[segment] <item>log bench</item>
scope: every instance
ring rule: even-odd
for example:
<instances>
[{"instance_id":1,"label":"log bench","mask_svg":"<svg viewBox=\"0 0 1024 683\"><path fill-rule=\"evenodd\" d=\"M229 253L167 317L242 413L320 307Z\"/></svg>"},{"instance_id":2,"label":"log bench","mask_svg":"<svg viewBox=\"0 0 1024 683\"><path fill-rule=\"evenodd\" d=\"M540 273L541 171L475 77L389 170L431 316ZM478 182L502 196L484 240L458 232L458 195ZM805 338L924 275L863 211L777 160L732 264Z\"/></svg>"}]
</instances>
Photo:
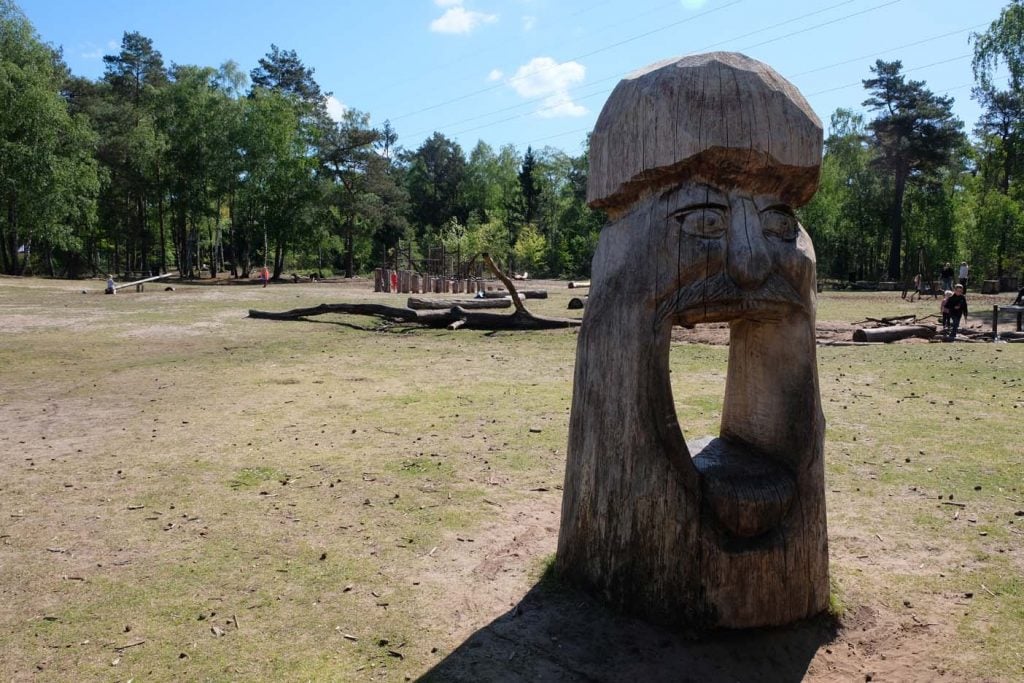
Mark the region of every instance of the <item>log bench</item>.
<instances>
[{"instance_id":1,"label":"log bench","mask_svg":"<svg viewBox=\"0 0 1024 683\"><path fill-rule=\"evenodd\" d=\"M176 275L176 273L167 273L158 275L120 284L114 285L114 291L132 286L135 287L136 292L143 292L146 283L156 281Z\"/></svg>"}]
</instances>

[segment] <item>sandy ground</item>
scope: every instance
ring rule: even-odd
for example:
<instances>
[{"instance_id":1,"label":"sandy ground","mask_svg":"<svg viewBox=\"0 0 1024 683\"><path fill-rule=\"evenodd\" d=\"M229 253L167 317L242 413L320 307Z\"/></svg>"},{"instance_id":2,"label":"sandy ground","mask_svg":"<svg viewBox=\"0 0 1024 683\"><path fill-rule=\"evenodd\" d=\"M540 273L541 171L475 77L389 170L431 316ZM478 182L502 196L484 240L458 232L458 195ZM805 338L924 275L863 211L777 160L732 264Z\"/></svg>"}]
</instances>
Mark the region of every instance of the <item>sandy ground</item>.
<instances>
[{"instance_id":1,"label":"sandy ground","mask_svg":"<svg viewBox=\"0 0 1024 683\"><path fill-rule=\"evenodd\" d=\"M562 494L556 489L530 491L514 506L502 507L497 520L480 529L471 542L451 537L447 545L459 549L443 564L424 560L394 572L415 578L446 598L433 606L437 622L449 625L447 653L425 676L424 680L477 682L482 681L931 681L988 680L982 672L967 678L944 670L935 662L942 661L951 612L970 598L962 595L919 596L901 612L882 605L870 593L845 596L853 608L837 619L827 616L788 628L698 635L668 631L607 610L590 596L562 586L537 582L531 571L536 558L552 555L556 547ZM859 557L870 540L862 530L830 527L832 560ZM31 441L50 431L53 422L74 419L86 424L102 421L99 406L82 405L74 414L51 412L19 440ZM675 342L723 344L729 340L726 325L709 325L673 333ZM819 341L849 340L855 326L844 322L818 322ZM894 557L879 556L872 562L917 564L934 555L935 549L921 547ZM37 316L6 316L7 329L41 324ZM167 328L137 329L138 336L167 334ZM198 327L183 333L202 335L208 330ZM21 420L15 409L10 418Z\"/></svg>"}]
</instances>

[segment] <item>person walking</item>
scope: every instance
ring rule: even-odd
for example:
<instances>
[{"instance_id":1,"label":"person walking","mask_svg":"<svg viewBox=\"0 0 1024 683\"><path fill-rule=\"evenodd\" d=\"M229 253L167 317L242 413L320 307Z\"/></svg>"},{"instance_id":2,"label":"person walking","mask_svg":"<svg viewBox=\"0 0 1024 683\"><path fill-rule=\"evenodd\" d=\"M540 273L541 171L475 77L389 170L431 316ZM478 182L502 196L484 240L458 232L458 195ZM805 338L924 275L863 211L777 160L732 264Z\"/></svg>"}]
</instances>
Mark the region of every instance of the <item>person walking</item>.
<instances>
[{"instance_id":1,"label":"person walking","mask_svg":"<svg viewBox=\"0 0 1024 683\"><path fill-rule=\"evenodd\" d=\"M968 280L969 268L967 262L963 261L959 268L959 282L963 287L965 291Z\"/></svg>"},{"instance_id":2,"label":"person walking","mask_svg":"<svg viewBox=\"0 0 1024 683\"><path fill-rule=\"evenodd\" d=\"M267 266L263 266L263 268L261 269L259 278L264 288L266 287L269 281L270 274Z\"/></svg>"},{"instance_id":3,"label":"person walking","mask_svg":"<svg viewBox=\"0 0 1024 683\"><path fill-rule=\"evenodd\" d=\"M948 289L944 291L944 296L940 304L940 309L942 329L944 335L947 335L950 327L950 316L948 308L948 301L954 292Z\"/></svg>"},{"instance_id":4,"label":"person walking","mask_svg":"<svg viewBox=\"0 0 1024 683\"><path fill-rule=\"evenodd\" d=\"M954 270L950 263L946 262L940 274L943 290L952 290L954 274Z\"/></svg>"},{"instance_id":5,"label":"person walking","mask_svg":"<svg viewBox=\"0 0 1024 683\"><path fill-rule=\"evenodd\" d=\"M968 307L966 298L964 294L965 290L963 285L957 284L954 289L954 293L946 301L946 307L950 320L950 327L947 340L954 341L956 337L959 327L962 318L966 318L968 314Z\"/></svg>"}]
</instances>

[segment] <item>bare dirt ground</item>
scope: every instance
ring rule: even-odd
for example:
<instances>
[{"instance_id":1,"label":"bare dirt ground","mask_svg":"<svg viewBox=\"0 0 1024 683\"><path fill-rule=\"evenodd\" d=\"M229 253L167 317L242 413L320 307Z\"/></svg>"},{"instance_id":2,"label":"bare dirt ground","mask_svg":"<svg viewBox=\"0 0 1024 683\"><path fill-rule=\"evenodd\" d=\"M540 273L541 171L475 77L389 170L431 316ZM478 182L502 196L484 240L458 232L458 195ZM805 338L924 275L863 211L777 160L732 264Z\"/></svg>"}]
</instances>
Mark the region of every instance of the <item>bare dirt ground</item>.
<instances>
[{"instance_id":1,"label":"bare dirt ground","mask_svg":"<svg viewBox=\"0 0 1024 683\"><path fill-rule=\"evenodd\" d=\"M786 628L704 634L674 632L607 610L594 597L555 583L530 584L524 571L525 559L555 551L560 497L556 494L503 512L501 520L476 534L471 548L439 579L451 596L437 617L455 626L451 634L462 643L423 678L430 681L665 681L817 681L831 683L854 681L996 681L980 672L968 675L947 671L942 663L951 629L941 601L929 601L897 613L870 594L847 595L855 607L836 618L828 615ZM902 556L907 563L926 559L926 552L916 557Z\"/></svg>"},{"instance_id":2,"label":"bare dirt ground","mask_svg":"<svg viewBox=\"0 0 1024 683\"><path fill-rule=\"evenodd\" d=\"M597 599L553 581L538 581L538 562L555 552L561 507L560 466L554 456L548 472L487 466L485 446L468 446L454 479L483 485L494 494L474 502L488 513L399 560L382 550L393 541L370 536L369 526L397 527L380 491L386 481L389 500L417 502L425 484L386 474L366 477L366 463L340 472L328 495L324 472L367 446L304 443L317 459L304 478L253 488L242 507L219 507L237 495L215 478L251 463L241 454L260 436L259 408L221 398L251 395L254 387L240 384L221 394L188 373L189 358L248 353L254 342L243 334L322 335L325 325L237 322L238 311L217 309L222 298L234 298L234 286L191 286L188 297L208 300L210 315L190 322L140 319L118 333L118 344L176 344L180 365L148 368L144 357L130 360L161 381L115 394L50 346L49 377L23 393L25 401L0 404L0 465L19 476L0 487L0 597L0 636L12 644L0 657L0 671L7 680L72 680L76 671L89 671L78 680L126 680L132 649L110 653L109 646L135 643L149 612L173 612L156 598L133 605L132 631L64 644L43 629L65 625L61 605L120 577L143 584L161 575L160 563L201 563L212 541L249 508L261 507L248 521L276 529L254 543L280 538L283 549L252 548L288 563L313 546L311 565L339 554L331 538L345 535L360 514L367 522L366 548L346 546L340 552L369 550L376 580L395 586L414 586L407 648L362 666L343 665L329 680L530 681L998 681L1022 679L989 673L984 661L955 652L960 620L988 597L975 584L929 583L924 590L903 588L917 576L933 577L948 566L967 571L982 562L971 546L919 537L903 519L958 511L936 505L937 483L917 488L895 486L861 498L856 484L885 477L881 462L903 467L903 452L882 452L847 462L829 477L830 559L842 584L840 613L787 628L701 634L669 631L605 609ZM276 369L271 388L259 383L257 390L278 399L270 434L298 442L311 436L300 403L325 380ZM73 313L3 310L3 332L23 345L48 330L84 332L110 323L102 305ZM231 669L151 669L135 679L306 680L301 664L280 673L240 661L260 656L259 644L241 651ZM235 568L233 559L197 596L222 595L210 610L226 615L233 590L247 597L261 590L258 579L281 577L277 591L288 596L290 575L274 569L257 575L257 561ZM371 352L356 349L336 374L360 404L372 403L382 389L364 367ZM414 442L419 453L451 448L450 430L469 443L475 421L425 430ZM726 325L675 331L675 342L720 345L729 341ZM278 286L272 301L239 301L237 307L287 308L305 290ZM260 611L240 606L234 625L217 622L231 636L254 632ZM146 451L150 423L160 445L188 438L187 458L165 460L155 445ZM851 321L818 321L818 340L848 340L855 326ZM842 373L825 368L822 399L845 402L856 388L832 386ZM202 639L199 645L167 645L175 665L201 664ZM512 345L492 348L489 361L527 372L530 357L510 358ZM358 429L386 445L408 429L382 422ZM279 350L253 351L250 362L287 365L290 349L283 342ZM322 600L334 607L346 578L325 574ZM322 300L338 301L368 285L331 283ZM1003 540L996 550L1024 573L1021 545ZM531 283L560 294L543 314L564 310L564 282ZM298 653L330 650L328 640L295 640ZM276 616L287 627L273 641L293 636L292 613L279 606ZM244 430L220 432L215 419L252 422ZM368 346L383 354L399 347L396 334ZM109 525L104 520L125 519L126 511L153 522ZM381 613L377 593L367 594L366 615ZM400 609L393 605L389 615L371 617L383 630ZM27 595L17 583L41 580L39 592ZM140 432L111 441L114 425ZM501 415L505 406L476 406L472 410ZM195 466L195 480L179 474L183 463ZM68 655L103 644L102 654ZM478 371L468 370L464 381L481 381ZM147 638L153 648L172 634ZM134 441L139 451L113 451ZM229 659L235 645L220 637ZM95 380L100 389L75 386ZM42 568L59 562L60 574ZM92 657L101 668L82 668ZM291 475L307 462L294 460ZM296 611L317 609L312 600ZM254 287L246 297L265 296ZM538 422L529 415L520 427Z\"/></svg>"}]
</instances>

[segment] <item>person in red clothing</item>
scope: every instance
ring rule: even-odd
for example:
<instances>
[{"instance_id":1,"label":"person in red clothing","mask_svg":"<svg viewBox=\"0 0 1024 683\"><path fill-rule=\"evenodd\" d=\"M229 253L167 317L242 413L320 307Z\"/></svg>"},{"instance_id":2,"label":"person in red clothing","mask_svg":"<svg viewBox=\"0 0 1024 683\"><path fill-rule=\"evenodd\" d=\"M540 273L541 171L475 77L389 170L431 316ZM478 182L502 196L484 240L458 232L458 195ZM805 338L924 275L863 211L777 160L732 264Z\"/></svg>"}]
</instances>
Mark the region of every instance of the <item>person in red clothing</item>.
<instances>
[{"instance_id":1,"label":"person in red clothing","mask_svg":"<svg viewBox=\"0 0 1024 683\"><path fill-rule=\"evenodd\" d=\"M259 278L264 288L267 286L269 280L270 274L268 269L265 265L260 272Z\"/></svg>"},{"instance_id":2,"label":"person in red clothing","mask_svg":"<svg viewBox=\"0 0 1024 683\"><path fill-rule=\"evenodd\" d=\"M946 300L946 307L950 320L950 329L947 339L951 341L955 339L960 323L962 317L966 318L968 314L968 307L966 298L964 294L965 289L963 285L957 284L954 289L953 295Z\"/></svg>"}]
</instances>

